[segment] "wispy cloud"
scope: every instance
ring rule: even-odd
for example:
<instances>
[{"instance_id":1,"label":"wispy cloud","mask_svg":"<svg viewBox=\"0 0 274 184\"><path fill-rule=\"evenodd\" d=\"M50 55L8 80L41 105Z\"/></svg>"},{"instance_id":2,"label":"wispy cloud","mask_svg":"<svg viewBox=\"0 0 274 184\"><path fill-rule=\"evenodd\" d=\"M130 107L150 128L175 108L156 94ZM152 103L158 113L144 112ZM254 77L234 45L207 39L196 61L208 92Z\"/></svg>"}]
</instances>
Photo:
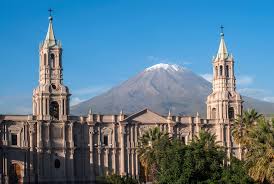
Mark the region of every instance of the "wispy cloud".
<instances>
[{"instance_id":1,"label":"wispy cloud","mask_svg":"<svg viewBox=\"0 0 274 184\"><path fill-rule=\"evenodd\" d=\"M251 97L265 101L270 102L274 102L274 97L273 93L267 90L254 88L244 88L237 90L243 95Z\"/></svg>"},{"instance_id":2,"label":"wispy cloud","mask_svg":"<svg viewBox=\"0 0 274 184\"><path fill-rule=\"evenodd\" d=\"M78 96L81 95L88 95L93 96L91 95L96 95L105 91L109 89L109 86L89 86L91 87L86 87L73 90L72 90L74 95Z\"/></svg>"},{"instance_id":3,"label":"wispy cloud","mask_svg":"<svg viewBox=\"0 0 274 184\"><path fill-rule=\"evenodd\" d=\"M182 59L176 59L164 58L153 56L147 56L147 60L148 60L154 63L154 64L157 63L157 64L159 63L174 64L179 64L184 66L193 64L189 61L185 61Z\"/></svg>"},{"instance_id":4,"label":"wispy cloud","mask_svg":"<svg viewBox=\"0 0 274 184\"><path fill-rule=\"evenodd\" d=\"M239 76L237 80L237 84L240 86L246 86L252 84L254 81L253 77L246 75L242 75L244 76Z\"/></svg>"},{"instance_id":5,"label":"wispy cloud","mask_svg":"<svg viewBox=\"0 0 274 184\"><path fill-rule=\"evenodd\" d=\"M73 106L78 104L89 99L106 91L111 88L109 86L105 86L101 85L103 86L93 86L81 88L72 90L72 92L73 96L72 96L70 105Z\"/></svg>"},{"instance_id":6,"label":"wispy cloud","mask_svg":"<svg viewBox=\"0 0 274 184\"><path fill-rule=\"evenodd\" d=\"M88 99L81 99L78 97L72 97L70 103L71 106L77 105L78 104Z\"/></svg>"},{"instance_id":7,"label":"wispy cloud","mask_svg":"<svg viewBox=\"0 0 274 184\"><path fill-rule=\"evenodd\" d=\"M0 96L0 114L31 114L32 112L32 100L31 95L13 94L14 95L4 96Z\"/></svg>"}]
</instances>

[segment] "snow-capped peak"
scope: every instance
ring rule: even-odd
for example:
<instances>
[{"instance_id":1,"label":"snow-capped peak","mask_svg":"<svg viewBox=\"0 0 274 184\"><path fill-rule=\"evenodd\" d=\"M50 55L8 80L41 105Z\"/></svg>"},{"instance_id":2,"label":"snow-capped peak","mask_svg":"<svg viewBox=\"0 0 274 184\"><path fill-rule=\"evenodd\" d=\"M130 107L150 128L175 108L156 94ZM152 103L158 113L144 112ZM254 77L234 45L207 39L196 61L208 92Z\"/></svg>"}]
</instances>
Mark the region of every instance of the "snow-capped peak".
<instances>
[{"instance_id":1,"label":"snow-capped peak","mask_svg":"<svg viewBox=\"0 0 274 184\"><path fill-rule=\"evenodd\" d=\"M176 71L176 72L183 69L183 67L179 67L181 66L174 64L170 64L160 63L158 64L157 64L145 69L145 71L152 71L162 69L172 71Z\"/></svg>"}]
</instances>

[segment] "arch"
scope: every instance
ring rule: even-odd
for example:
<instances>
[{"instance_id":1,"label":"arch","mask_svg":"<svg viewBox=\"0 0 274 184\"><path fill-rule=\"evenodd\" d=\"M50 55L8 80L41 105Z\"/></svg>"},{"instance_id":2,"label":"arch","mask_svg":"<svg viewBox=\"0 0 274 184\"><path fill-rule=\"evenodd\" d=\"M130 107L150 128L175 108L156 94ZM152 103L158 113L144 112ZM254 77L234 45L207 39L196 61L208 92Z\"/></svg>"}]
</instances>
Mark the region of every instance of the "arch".
<instances>
[{"instance_id":1,"label":"arch","mask_svg":"<svg viewBox=\"0 0 274 184\"><path fill-rule=\"evenodd\" d=\"M215 76L218 76L218 66L216 66L215 69Z\"/></svg>"},{"instance_id":2,"label":"arch","mask_svg":"<svg viewBox=\"0 0 274 184\"><path fill-rule=\"evenodd\" d=\"M217 119L217 113L216 108L213 108L211 114L211 119Z\"/></svg>"},{"instance_id":3,"label":"arch","mask_svg":"<svg viewBox=\"0 0 274 184\"><path fill-rule=\"evenodd\" d=\"M52 68L55 68L55 55L53 53L51 54L50 55L51 64Z\"/></svg>"},{"instance_id":4,"label":"arch","mask_svg":"<svg viewBox=\"0 0 274 184\"><path fill-rule=\"evenodd\" d=\"M230 66L226 65L226 77L229 77L230 76L230 72L229 67Z\"/></svg>"},{"instance_id":5,"label":"arch","mask_svg":"<svg viewBox=\"0 0 274 184\"><path fill-rule=\"evenodd\" d=\"M17 163L13 163L10 165L9 172L9 180L11 183L15 183L19 184L23 183L23 175L24 171L23 170L23 166L21 164Z\"/></svg>"},{"instance_id":6,"label":"arch","mask_svg":"<svg viewBox=\"0 0 274 184\"><path fill-rule=\"evenodd\" d=\"M44 65L47 65L47 54L45 52L43 60L44 61Z\"/></svg>"},{"instance_id":7,"label":"arch","mask_svg":"<svg viewBox=\"0 0 274 184\"><path fill-rule=\"evenodd\" d=\"M223 74L223 66L221 64L220 69L220 73L219 71L221 77Z\"/></svg>"},{"instance_id":8,"label":"arch","mask_svg":"<svg viewBox=\"0 0 274 184\"><path fill-rule=\"evenodd\" d=\"M50 115L53 119L58 120L59 118L59 106L58 102L54 101L50 103Z\"/></svg>"},{"instance_id":9,"label":"arch","mask_svg":"<svg viewBox=\"0 0 274 184\"><path fill-rule=\"evenodd\" d=\"M230 120L233 120L235 117L235 112L233 107L229 107L228 112L228 116Z\"/></svg>"}]
</instances>

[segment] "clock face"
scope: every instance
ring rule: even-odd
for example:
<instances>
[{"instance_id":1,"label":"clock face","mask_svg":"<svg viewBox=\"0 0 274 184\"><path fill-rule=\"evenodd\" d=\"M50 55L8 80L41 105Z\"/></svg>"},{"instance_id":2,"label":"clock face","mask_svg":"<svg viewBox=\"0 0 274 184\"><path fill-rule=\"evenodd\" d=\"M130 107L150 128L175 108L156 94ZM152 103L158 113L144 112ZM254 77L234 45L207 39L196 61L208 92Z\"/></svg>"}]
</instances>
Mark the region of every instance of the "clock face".
<instances>
[{"instance_id":1,"label":"clock face","mask_svg":"<svg viewBox=\"0 0 274 184\"><path fill-rule=\"evenodd\" d=\"M60 87L54 84L52 84L51 87L52 89L57 91L61 88Z\"/></svg>"},{"instance_id":2,"label":"clock face","mask_svg":"<svg viewBox=\"0 0 274 184\"><path fill-rule=\"evenodd\" d=\"M57 88L55 84L52 84L52 89L56 90Z\"/></svg>"}]
</instances>

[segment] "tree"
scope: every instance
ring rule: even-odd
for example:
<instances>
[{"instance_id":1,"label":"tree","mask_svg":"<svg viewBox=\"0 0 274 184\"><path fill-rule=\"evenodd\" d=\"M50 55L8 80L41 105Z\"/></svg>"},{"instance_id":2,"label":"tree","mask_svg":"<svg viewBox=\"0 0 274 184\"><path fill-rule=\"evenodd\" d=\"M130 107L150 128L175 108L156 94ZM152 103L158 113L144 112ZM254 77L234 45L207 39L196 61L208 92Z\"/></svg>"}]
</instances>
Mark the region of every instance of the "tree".
<instances>
[{"instance_id":1,"label":"tree","mask_svg":"<svg viewBox=\"0 0 274 184\"><path fill-rule=\"evenodd\" d=\"M106 181L107 179L107 183L112 184L138 184L139 182L137 180L133 178L128 176L129 175L123 176L122 176L114 174L114 175L107 176Z\"/></svg>"},{"instance_id":2,"label":"tree","mask_svg":"<svg viewBox=\"0 0 274 184\"><path fill-rule=\"evenodd\" d=\"M216 136L209 133L205 131L201 131L198 137L195 137L194 139L187 148L184 157L184 162L183 166L184 174L183 183L205 183L216 182L220 180L222 171L223 162L226 156L222 148L217 144L216 140Z\"/></svg>"},{"instance_id":3,"label":"tree","mask_svg":"<svg viewBox=\"0 0 274 184\"><path fill-rule=\"evenodd\" d=\"M255 111L255 109L250 109L252 110L244 111L242 115L238 115L233 125L232 130L232 134L236 143L241 145L245 145L247 140L245 135L246 135L250 128L251 127L256 124L256 123L259 119L263 117L263 115Z\"/></svg>"},{"instance_id":4,"label":"tree","mask_svg":"<svg viewBox=\"0 0 274 184\"><path fill-rule=\"evenodd\" d=\"M152 168L155 168L156 166L156 160L155 153L156 149L154 149L155 144L161 140L161 139L165 139L168 138L168 134L160 131L159 127L155 127L150 129L143 134L138 141L139 143L138 152L141 165L144 167L146 180L147 180Z\"/></svg>"},{"instance_id":5,"label":"tree","mask_svg":"<svg viewBox=\"0 0 274 184\"><path fill-rule=\"evenodd\" d=\"M161 184L172 183L176 184L201 183L208 183L213 182L217 183L221 179L223 166L223 162L225 155L221 147L216 144L216 137L208 132L202 130L199 135L200 136L195 137L193 141L188 145L184 145L179 140L175 139L167 141L163 141L163 140L156 145L155 148L160 148L156 153L157 159L157 163L159 166L157 178L157 183L163 183ZM164 147L166 149L160 149Z\"/></svg>"},{"instance_id":6,"label":"tree","mask_svg":"<svg viewBox=\"0 0 274 184\"><path fill-rule=\"evenodd\" d=\"M274 183L273 175L274 171L274 140L273 122L267 121L262 115L258 113L253 109L244 112L242 116L238 116L238 117L233 126L232 133L236 142L242 146L245 150L245 154L244 156L245 162L245 166L247 167L249 175L256 181L263 183Z\"/></svg>"},{"instance_id":7,"label":"tree","mask_svg":"<svg viewBox=\"0 0 274 184\"><path fill-rule=\"evenodd\" d=\"M247 169L244 166L244 162L237 159L238 158L232 157L229 165L225 165L223 171L221 180L220 184L221 183L227 184L225 183L234 184L250 184L254 183L253 179L250 177L249 177Z\"/></svg>"},{"instance_id":8,"label":"tree","mask_svg":"<svg viewBox=\"0 0 274 184\"><path fill-rule=\"evenodd\" d=\"M249 175L256 181L258 181L262 183L274 183L274 147L274 133L273 122L271 122L271 123L263 118L258 121L258 122L255 126L251 128L247 135L247 137L248 141L246 145L247 151L245 155L245 163L246 165L249 169Z\"/></svg>"}]
</instances>

